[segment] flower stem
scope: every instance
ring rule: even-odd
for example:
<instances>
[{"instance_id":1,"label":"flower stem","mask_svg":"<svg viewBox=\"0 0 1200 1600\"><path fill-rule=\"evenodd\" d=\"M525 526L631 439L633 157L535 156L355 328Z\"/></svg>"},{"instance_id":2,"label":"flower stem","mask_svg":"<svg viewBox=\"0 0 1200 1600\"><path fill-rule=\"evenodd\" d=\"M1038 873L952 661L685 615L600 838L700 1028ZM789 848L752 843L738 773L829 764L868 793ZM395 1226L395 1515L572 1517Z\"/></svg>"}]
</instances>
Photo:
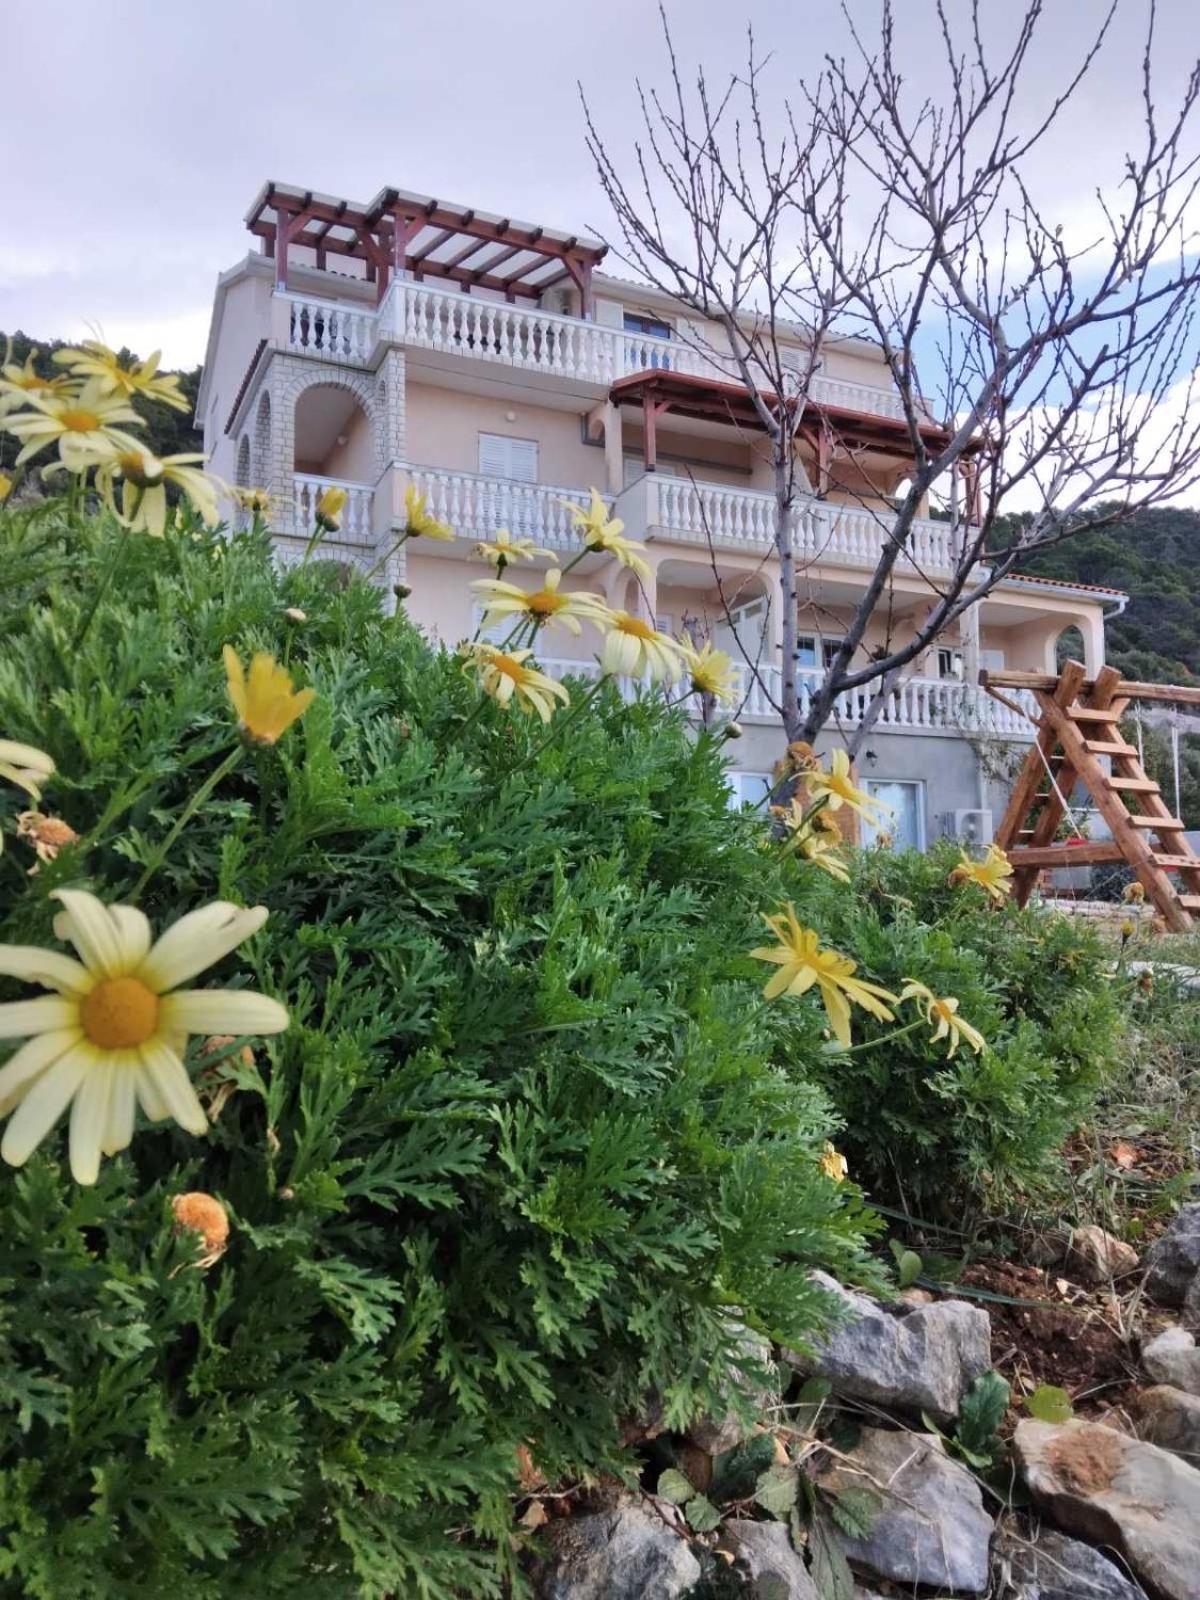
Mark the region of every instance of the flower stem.
<instances>
[{"instance_id":1,"label":"flower stem","mask_svg":"<svg viewBox=\"0 0 1200 1600\"><path fill-rule=\"evenodd\" d=\"M112 559L94 592L90 606L83 618L72 641L72 653L77 652L88 632L102 600L111 584L124 555L130 532L130 528L127 522L122 528Z\"/></svg>"},{"instance_id":2,"label":"flower stem","mask_svg":"<svg viewBox=\"0 0 1200 1600\"><path fill-rule=\"evenodd\" d=\"M242 746L239 742L229 753L223 762L218 766L192 795L162 844L156 849L133 888L130 899L134 901L138 900L152 877L165 860L184 828L220 782L230 773L242 755Z\"/></svg>"},{"instance_id":3,"label":"flower stem","mask_svg":"<svg viewBox=\"0 0 1200 1600\"><path fill-rule=\"evenodd\" d=\"M873 1049L883 1044L889 1044L902 1037L928 1025L924 1018L919 1018L913 1022L880 1037L837 1052L833 1059L840 1060L846 1056L853 1055L869 1049Z\"/></svg>"},{"instance_id":4,"label":"flower stem","mask_svg":"<svg viewBox=\"0 0 1200 1600\"><path fill-rule=\"evenodd\" d=\"M404 532L391 548L365 574L366 581L370 581L375 575L399 550L411 536L410 531L407 527Z\"/></svg>"},{"instance_id":5,"label":"flower stem","mask_svg":"<svg viewBox=\"0 0 1200 1600\"><path fill-rule=\"evenodd\" d=\"M555 723L548 737L531 752L527 759L531 762L535 761L582 713L600 691L607 680L607 674L601 674L592 687L575 705L570 708L566 715Z\"/></svg>"}]
</instances>

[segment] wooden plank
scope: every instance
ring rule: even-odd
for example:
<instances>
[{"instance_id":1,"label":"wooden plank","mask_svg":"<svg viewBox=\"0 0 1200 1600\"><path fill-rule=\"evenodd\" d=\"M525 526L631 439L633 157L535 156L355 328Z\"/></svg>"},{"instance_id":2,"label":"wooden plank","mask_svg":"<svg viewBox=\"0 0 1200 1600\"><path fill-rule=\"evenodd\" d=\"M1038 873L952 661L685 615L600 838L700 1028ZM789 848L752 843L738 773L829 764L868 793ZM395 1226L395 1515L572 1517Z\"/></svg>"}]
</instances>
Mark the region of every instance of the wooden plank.
<instances>
[{"instance_id":1,"label":"wooden plank","mask_svg":"<svg viewBox=\"0 0 1200 1600\"><path fill-rule=\"evenodd\" d=\"M1123 861L1125 853L1115 840L1088 841L1078 845L1058 844L1039 847L1018 847L1009 852L1009 859L1014 868L1030 868L1043 869L1061 867L1065 868Z\"/></svg>"},{"instance_id":2,"label":"wooden plank","mask_svg":"<svg viewBox=\"0 0 1200 1600\"><path fill-rule=\"evenodd\" d=\"M1110 755L1136 759L1138 755L1137 749L1122 742L1104 741L1090 741L1085 741L1087 751L1094 755Z\"/></svg>"},{"instance_id":3,"label":"wooden plank","mask_svg":"<svg viewBox=\"0 0 1200 1600\"><path fill-rule=\"evenodd\" d=\"M1071 713L1074 720L1081 723L1115 723L1119 718L1110 710L1103 710L1085 706L1083 707L1073 708Z\"/></svg>"},{"instance_id":4,"label":"wooden plank","mask_svg":"<svg viewBox=\"0 0 1200 1600\"><path fill-rule=\"evenodd\" d=\"M1134 827L1148 830L1172 832L1177 831L1184 831L1186 825L1180 820L1170 816L1150 816L1127 813L1129 823Z\"/></svg>"},{"instance_id":5,"label":"wooden plank","mask_svg":"<svg viewBox=\"0 0 1200 1600\"><path fill-rule=\"evenodd\" d=\"M1121 679L1119 693L1131 699L1187 705L1200 705L1200 688ZM1054 675L1012 670L1000 672L982 669L978 677L982 687L1019 688L1052 692L1059 681ZM1094 687L1094 682L1085 678L1081 687L1086 691Z\"/></svg>"},{"instance_id":6,"label":"wooden plank","mask_svg":"<svg viewBox=\"0 0 1200 1600\"><path fill-rule=\"evenodd\" d=\"M1150 794L1160 792L1160 786L1153 780L1146 778L1122 777L1109 777L1108 786L1115 791Z\"/></svg>"},{"instance_id":7,"label":"wooden plank","mask_svg":"<svg viewBox=\"0 0 1200 1600\"><path fill-rule=\"evenodd\" d=\"M1200 870L1200 859L1193 855L1174 854L1154 851L1153 858L1156 864L1164 868L1176 868L1188 871L1195 871Z\"/></svg>"},{"instance_id":8,"label":"wooden plank","mask_svg":"<svg viewBox=\"0 0 1200 1600\"><path fill-rule=\"evenodd\" d=\"M1025 825L1036 796L1045 781L1045 762L1049 762L1052 769L1065 767L1065 762L1055 760L1058 742L1057 734L1047 721L1045 708L1051 701L1065 707L1076 697L1086 671L1080 663L1067 663L1052 692L1038 695L1043 714L1033 745L1017 778L995 838L998 848L1008 850L1023 836L1033 838L1036 828L1025 831ZM1037 870L1031 867L1014 873L1013 891L1017 904L1025 905L1037 879ZM1055 794L1038 812L1038 823L1045 817L1051 817L1048 837L1052 837L1062 815L1062 805Z\"/></svg>"},{"instance_id":9,"label":"wooden plank","mask_svg":"<svg viewBox=\"0 0 1200 1600\"><path fill-rule=\"evenodd\" d=\"M1179 902L1186 910L1191 911L1200 910L1200 895L1197 894L1179 895Z\"/></svg>"}]
</instances>

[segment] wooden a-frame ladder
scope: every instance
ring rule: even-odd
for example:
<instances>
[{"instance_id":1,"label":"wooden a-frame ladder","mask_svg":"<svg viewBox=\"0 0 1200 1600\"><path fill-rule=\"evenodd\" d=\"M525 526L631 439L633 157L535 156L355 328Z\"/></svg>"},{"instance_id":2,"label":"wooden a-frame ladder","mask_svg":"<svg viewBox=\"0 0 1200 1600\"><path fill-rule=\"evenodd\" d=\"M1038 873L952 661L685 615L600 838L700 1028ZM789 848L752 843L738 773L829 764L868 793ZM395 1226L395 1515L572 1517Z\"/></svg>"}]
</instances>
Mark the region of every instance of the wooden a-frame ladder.
<instances>
[{"instance_id":1,"label":"wooden a-frame ladder","mask_svg":"<svg viewBox=\"0 0 1200 1600\"><path fill-rule=\"evenodd\" d=\"M1137 749L1123 741L1118 724L1132 699L1151 686L1125 682L1114 668L1106 667L1089 684L1082 663L1067 662L1057 679L1017 673L983 673L980 681L993 695L1000 686L1030 688L1041 710L1036 738L1019 775L994 842L1007 853L1014 868L1013 897L1024 906L1044 869L1124 861L1133 869L1148 898L1172 931L1187 931L1200 907L1200 860L1186 838L1183 823L1171 814L1158 785L1144 772ZM1111 838L1072 845L1054 841L1073 790L1082 781L1111 832ZM1154 698L1167 698L1169 691L1156 685ZM1112 770L1107 771L1100 758L1109 758ZM1181 887L1177 887L1168 869L1174 869Z\"/></svg>"}]
</instances>

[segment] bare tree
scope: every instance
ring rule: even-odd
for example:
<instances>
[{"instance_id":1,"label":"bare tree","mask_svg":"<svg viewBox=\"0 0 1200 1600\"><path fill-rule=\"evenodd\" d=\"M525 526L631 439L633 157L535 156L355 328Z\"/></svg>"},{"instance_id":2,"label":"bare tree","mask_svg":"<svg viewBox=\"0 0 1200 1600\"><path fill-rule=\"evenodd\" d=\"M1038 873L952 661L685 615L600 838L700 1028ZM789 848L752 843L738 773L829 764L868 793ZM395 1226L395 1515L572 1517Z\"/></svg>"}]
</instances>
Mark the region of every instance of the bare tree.
<instances>
[{"instance_id":1,"label":"bare tree","mask_svg":"<svg viewBox=\"0 0 1200 1600\"><path fill-rule=\"evenodd\" d=\"M612 248L649 282L718 326L730 346L710 357L745 389L773 467L783 664L779 711L788 740L815 738L845 690L863 692L866 706L850 748L858 749L904 669L1036 550L1183 493L1200 478L1200 395L1196 391L1200 154L1194 133L1200 64L1165 117L1151 88L1156 7L1146 6L1138 137L1109 190L1098 191L1085 238L1067 238L1034 193L1031 158L1054 148L1068 106L1112 39L1119 0L1112 0L1037 116L1025 106L1044 0L985 28L979 0L963 9L928 0L942 82L937 93L915 99L900 68L893 0L886 0L869 41L847 5L851 60L832 58L788 100L767 106L764 59L750 35L746 65L714 90L703 70L686 86L664 13L669 75L663 90L638 86L644 127L625 176L585 104L589 147L620 232ZM797 517L830 483L798 481L799 442L823 437L832 456L855 464L847 484L878 524L880 556L819 684L802 700L797 689ZM820 369L839 339L869 338L889 370L903 427L904 483L873 482L868 456L821 406ZM923 575L931 595L927 617L866 655L869 621L887 612L897 568ZM950 561L923 573L915 529L933 504L949 515ZM1016 491L1034 510L1016 536L1000 539L996 517ZM916 27L915 6L905 7L903 27Z\"/></svg>"}]
</instances>

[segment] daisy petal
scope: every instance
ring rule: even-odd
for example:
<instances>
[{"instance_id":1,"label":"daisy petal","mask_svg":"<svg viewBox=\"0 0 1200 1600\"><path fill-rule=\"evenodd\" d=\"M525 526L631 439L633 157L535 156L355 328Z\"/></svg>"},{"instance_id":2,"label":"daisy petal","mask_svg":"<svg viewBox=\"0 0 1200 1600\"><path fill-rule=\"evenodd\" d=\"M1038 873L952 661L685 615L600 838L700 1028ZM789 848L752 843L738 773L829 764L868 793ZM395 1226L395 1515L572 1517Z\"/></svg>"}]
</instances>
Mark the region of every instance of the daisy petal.
<instances>
[{"instance_id":1,"label":"daisy petal","mask_svg":"<svg viewBox=\"0 0 1200 1600\"><path fill-rule=\"evenodd\" d=\"M89 992L96 981L83 965L70 956L32 946L0 945L0 974L17 978L65 993L81 996Z\"/></svg>"},{"instance_id":2,"label":"daisy petal","mask_svg":"<svg viewBox=\"0 0 1200 1600\"><path fill-rule=\"evenodd\" d=\"M99 1173L101 1144L107 1126L109 1102L114 1074L112 1064L108 1060L93 1065L86 1071L72 1104L70 1121L69 1154L71 1172L76 1182L84 1186L94 1185Z\"/></svg>"},{"instance_id":3,"label":"daisy petal","mask_svg":"<svg viewBox=\"0 0 1200 1600\"><path fill-rule=\"evenodd\" d=\"M160 1003L160 1026L164 1029L175 1029L198 1034L267 1034L285 1031L289 1024L288 1011L278 1002L254 991L202 990L183 990L164 995Z\"/></svg>"},{"instance_id":4,"label":"daisy petal","mask_svg":"<svg viewBox=\"0 0 1200 1600\"><path fill-rule=\"evenodd\" d=\"M73 943L85 965L92 973L105 977L120 976L125 970L122 963L122 945L117 929L106 908L95 896L81 890L55 890L52 895L65 907L61 917L56 920L55 929Z\"/></svg>"},{"instance_id":5,"label":"daisy petal","mask_svg":"<svg viewBox=\"0 0 1200 1600\"><path fill-rule=\"evenodd\" d=\"M171 1117L188 1132L198 1135L208 1132L208 1120L185 1069L178 1057L159 1041L152 1039L138 1048L144 1075L150 1077Z\"/></svg>"},{"instance_id":6,"label":"daisy petal","mask_svg":"<svg viewBox=\"0 0 1200 1600\"><path fill-rule=\"evenodd\" d=\"M39 1034L18 1048L0 1070L0 1117L7 1115L23 1096L29 1084L57 1060L69 1048L80 1041L83 1036L80 1029L67 1029Z\"/></svg>"},{"instance_id":7,"label":"daisy petal","mask_svg":"<svg viewBox=\"0 0 1200 1600\"><path fill-rule=\"evenodd\" d=\"M153 1122L160 1122L169 1118L171 1114L170 1109L158 1086L157 1077L146 1067L139 1064L134 1076L134 1082L136 1097L147 1117Z\"/></svg>"},{"instance_id":8,"label":"daisy petal","mask_svg":"<svg viewBox=\"0 0 1200 1600\"><path fill-rule=\"evenodd\" d=\"M138 1070L136 1056L130 1051L128 1058L112 1064L112 1080L107 1121L101 1147L105 1155L111 1156L128 1147L132 1139L134 1129L136 1076Z\"/></svg>"},{"instance_id":9,"label":"daisy petal","mask_svg":"<svg viewBox=\"0 0 1200 1600\"><path fill-rule=\"evenodd\" d=\"M47 996L0 1005L0 1039L25 1037L55 1029L68 1029L78 1026L79 1006L75 1000L57 995Z\"/></svg>"},{"instance_id":10,"label":"daisy petal","mask_svg":"<svg viewBox=\"0 0 1200 1600\"><path fill-rule=\"evenodd\" d=\"M22 1166L58 1120L96 1060L95 1052L82 1043L69 1049L34 1082L9 1120L0 1149L0 1158L14 1166Z\"/></svg>"},{"instance_id":11,"label":"daisy petal","mask_svg":"<svg viewBox=\"0 0 1200 1600\"><path fill-rule=\"evenodd\" d=\"M141 911L132 906L116 905L108 908L109 915L116 927L122 953L123 971L132 972L142 963L151 948L152 934L149 921Z\"/></svg>"},{"instance_id":12,"label":"daisy petal","mask_svg":"<svg viewBox=\"0 0 1200 1600\"><path fill-rule=\"evenodd\" d=\"M185 915L163 933L139 967L137 975L150 987L161 994L213 965L261 927L269 915L265 906L243 909L226 902L216 903Z\"/></svg>"}]
</instances>

